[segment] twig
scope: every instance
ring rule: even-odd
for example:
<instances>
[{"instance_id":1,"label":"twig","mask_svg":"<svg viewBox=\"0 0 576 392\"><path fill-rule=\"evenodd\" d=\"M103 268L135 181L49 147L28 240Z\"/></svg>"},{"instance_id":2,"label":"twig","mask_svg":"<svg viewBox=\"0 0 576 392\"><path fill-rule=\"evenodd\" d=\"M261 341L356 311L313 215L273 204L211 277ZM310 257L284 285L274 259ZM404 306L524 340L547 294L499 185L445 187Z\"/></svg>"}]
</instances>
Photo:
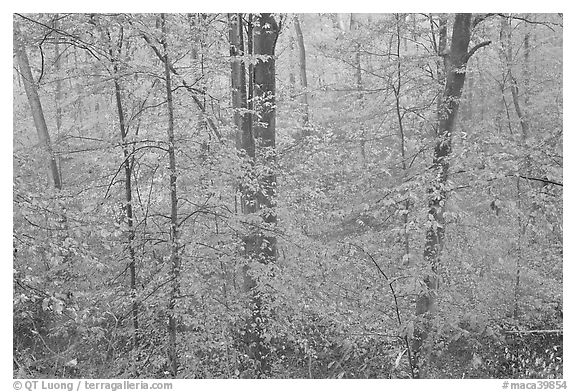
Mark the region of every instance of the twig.
<instances>
[{"instance_id":1,"label":"twig","mask_svg":"<svg viewBox=\"0 0 576 392\"><path fill-rule=\"evenodd\" d=\"M395 309L399 326L403 325L402 324L398 301L393 285L393 281L390 280L375 260L371 254L357 244L349 243L350 246L353 246L360 250L367 255L376 267L380 273L387 281L389 287L393 296L395 304ZM408 337L404 334L404 339L406 347L412 378L415 378L414 369Z\"/></svg>"}]
</instances>

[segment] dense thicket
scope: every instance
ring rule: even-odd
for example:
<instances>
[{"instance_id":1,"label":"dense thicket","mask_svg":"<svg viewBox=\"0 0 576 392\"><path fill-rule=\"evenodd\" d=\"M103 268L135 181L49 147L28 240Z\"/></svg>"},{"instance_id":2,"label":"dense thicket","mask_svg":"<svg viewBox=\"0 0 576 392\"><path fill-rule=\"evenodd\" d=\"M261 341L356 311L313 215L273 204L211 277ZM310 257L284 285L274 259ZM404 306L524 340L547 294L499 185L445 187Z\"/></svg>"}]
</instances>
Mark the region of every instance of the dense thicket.
<instances>
[{"instance_id":1,"label":"dense thicket","mask_svg":"<svg viewBox=\"0 0 576 392\"><path fill-rule=\"evenodd\" d=\"M553 14L389 14L385 15L333 14L14 14L14 116L13 139L14 185L14 375L20 377L211 377L344 378L473 377L562 378L562 15Z\"/></svg>"}]
</instances>

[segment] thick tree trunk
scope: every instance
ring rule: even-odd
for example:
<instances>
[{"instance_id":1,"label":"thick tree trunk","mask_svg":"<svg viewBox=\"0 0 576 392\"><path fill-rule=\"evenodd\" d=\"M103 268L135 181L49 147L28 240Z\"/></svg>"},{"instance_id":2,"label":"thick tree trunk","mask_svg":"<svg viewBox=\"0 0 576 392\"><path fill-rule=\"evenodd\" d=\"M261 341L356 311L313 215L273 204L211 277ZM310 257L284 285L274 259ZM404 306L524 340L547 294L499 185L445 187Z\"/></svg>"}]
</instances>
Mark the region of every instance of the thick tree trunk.
<instances>
[{"instance_id":1,"label":"thick tree trunk","mask_svg":"<svg viewBox=\"0 0 576 392\"><path fill-rule=\"evenodd\" d=\"M307 136L307 129L309 122L309 117L308 86L307 75L306 60L306 56L303 33L301 27L298 15L294 15L294 26L298 44L300 84L302 89L301 94L301 100L303 113L302 118L303 132L303 136Z\"/></svg>"},{"instance_id":2,"label":"thick tree trunk","mask_svg":"<svg viewBox=\"0 0 576 392\"><path fill-rule=\"evenodd\" d=\"M48 155L51 176L56 189L62 189L61 179L56 160L52 147L49 133L38 92L38 86L33 78L29 62L18 23L15 22L13 40L15 53L18 65L22 78L40 143L45 149Z\"/></svg>"},{"instance_id":3,"label":"thick tree trunk","mask_svg":"<svg viewBox=\"0 0 576 392\"><path fill-rule=\"evenodd\" d=\"M418 370L417 376L426 377L425 369L428 364L433 344L428 338L432 327L431 320L436 310L437 293L440 283L438 275L441 255L444 246L445 232L445 218L444 214L447 200L447 185L449 165L454 127L466 74L466 63L476 50L490 42L484 42L468 51L472 25L471 14L456 14L452 34L450 52L446 54L441 53L442 39L442 33L440 37L439 53L444 56L446 80L441 102L438 107L438 126L432 168L434 175L429 192L429 219L426 232L424 251L424 259L430 269L425 275L424 281L426 286L418 298L416 304L416 315L422 319L415 331L413 350L415 359L414 363Z\"/></svg>"},{"instance_id":4,"label":"thick tree trunk","mask_svg":"<svg viewBox=\"0 0 576 392\"><path fill-rule=\"evenodd\" d=\"M251 254L252 260L263 264L267 264L275 261L277 252L276 237L272 234L276 224L276 178L274 166L276 161L275 126L276 122L275 113L275 47L279 32L278 26L273 15L264 13L257 16L254 25L254 39L253 44L254 54L267 57L255 63L253 76L254 84L254 105L257 118L253 127L254 135L258 152L257 161L260 174L258 191L256 195L259 212L262 222L262 228L253 233L252 240L247 243L247 251ZM267 377L271 371L269 341L267 334L268 312L265 294L258 288L257 283L249 272L251 281L249 285L252 293L251 306L251 319L248 323L247 337L251 350L251 354L256 363L257 377Z\"/></svg>"},{"instance_id":5,"label":"thick tree trunk","mask_svg":"<svg viewBox=\"0 0 576 392\"><path fill-rule=\"evenodd\" d=\"M234 111L234 120L236 127L236 145L237 149L244 150L247 157L254 159L255 153L254 139L251 132L250 119L248 113L246 82L246 70L244 61L241 57L245 55L244 48L242 14L229 14L229 33L231 64L231 74L232 104Z\"/></svg>"},{"instance_id":6,"label":"thick tree trunk","mask_svg":"<svg viewBox=\"0 0 576 392\"><path fill-rule=\"evenodd\" d=\"M168 142L169 172L170 196L171 211L170 216L170 252L171 270L172 290L168 306L168 323L169 345L168 351L169 363L173 378L177 376L178 366L177 343L177 326L176 301L180 292L180 275L181 264L179 250L178 213L177 182L174 129L174 113L172 93L170 62L168 52L167 32L165 15L161 13L162 42L164 61L164 67L166 83L166 93L168 120L167 132Z\"/></svg>"}]
</instances>

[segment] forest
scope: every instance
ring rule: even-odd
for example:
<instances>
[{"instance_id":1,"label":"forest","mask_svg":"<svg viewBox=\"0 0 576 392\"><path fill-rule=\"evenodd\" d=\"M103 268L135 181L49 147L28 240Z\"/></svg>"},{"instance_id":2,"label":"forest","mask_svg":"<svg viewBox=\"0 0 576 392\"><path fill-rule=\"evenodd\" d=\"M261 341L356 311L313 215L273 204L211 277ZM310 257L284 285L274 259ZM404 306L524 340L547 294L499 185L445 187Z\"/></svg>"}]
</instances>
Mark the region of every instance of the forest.
<instances>
[{"instance_id":1,"label":"forest","mask_svg":"<svg viewBox=\"0 0 576 392\"><path fill-rule=\"evenodd\" d=\"M18 13L13 15L13 375L17 378L237 378L316 379L563 378L563 14L516 13L448 14L227 13L138 14Z\"/></svg>"}]
</instances>

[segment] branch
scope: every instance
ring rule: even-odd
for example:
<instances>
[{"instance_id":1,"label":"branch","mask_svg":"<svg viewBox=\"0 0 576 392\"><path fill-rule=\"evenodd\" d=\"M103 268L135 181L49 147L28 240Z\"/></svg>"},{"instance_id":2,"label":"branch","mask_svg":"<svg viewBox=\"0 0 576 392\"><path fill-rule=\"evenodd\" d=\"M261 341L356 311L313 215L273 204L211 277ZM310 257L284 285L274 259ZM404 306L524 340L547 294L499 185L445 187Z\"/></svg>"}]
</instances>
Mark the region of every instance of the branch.
<instances>
[{"instance_id":1,"label":"branch","mask_svg":"<svg viewBox=\"0 0 576 392\"><path fill-rule=\"evenodd\" d=\"M475 27L484 20L492 16L497 16L508 19L512 19L522 21L529 24L540 25L544 26L551 30L554 32L556 31L550 26L557 26L562 27L562 24L551 22L541 22L528 19L520 16L508 15L501 13L488 13L484 14L480 14L475 17L473 21L472 27Z\"/></svg>"},{"instance_id":2,"label":"branch","mask_svg":"<svg viewBox=\"0 0 576 392\"><path fill-rule=\"evenodd\" d=\"M192 95L193 100L200 110L206 117L207 122L213 132L221 143L223 142L222 136L213 120L207 115L205 106L197 96L198 93L203 94L205 93L198 90L187 84L187 82L183 79L182 79L183 87L187 89ZM140 31L142 37L148 44L158 58L163 62L165 62L165 58L160 52L158 48L154 45L146 33ZM167 66L174 75L180 76L172 64L168 62Z\"/></svg>"},{"instance_id":3,"label":"branch","mask_svg":"<svg viewBox=\"0 0 576 392\"><path fill-rule=\"evenodd\" d=\"M360 246L353 243L348 244L360 250L368 256L376 267L382 276L386 279L394 300L397 319L400 328L402 325L398 301L398 298L394 289L393 284L395 280L390 281L386 274L384 272L373 257L373 256ZM410 367L412 378L415 378L414 369L410 347L407 334L404 334L403 338L406 346L406 350L408 355L408 360Z\"/></svg>"},{"instance_id":4,"label":"branch","mask_svg":"<svg viewBox=\"0 0 576 392\"><path fill-rule=\"evenodd\" d=\"M41 26L49 30L49 34L53 32L65 37L71 38L70 44L74 46L85 50L98 60L101 59L94 53L96 52L102 56L107 57L106 53L101 50L93 44L86 42L82 40L76 36L61 30L52 27L18 13L14 14L18 16L23 19Z\"/></svg>"},{"instance_id":5,"label":"branch","mask_svg":"<svg viewBox=\"0 0 576 392\"><path fill-rule=\"evenodd\" d=\"M518 330L516 331L514 330L502 331L506 334L563 334L563 330L556 329L554 330Z\"/></svg>"},{"instance_id":6,"label":"branch","mask_svg":"<svg viewBox=\"0 0 576 392\"><path fill-rule=\"evenodd\" d=\"M529 24L541 25L546 27L555 32L555 30L549 25L562 26L558 24L551 22L542 22L530 20L523 17L510 15L510 16L500 13L498 13L499 16L516 20L519 20Z\"/></svg>"},{"instance_id":7,"label":"branch","mask_svg":"<svg viewBox=\"0 0 576 392\"><path fill-rule=\"evenodd\" d=\"M473 47L466 55L464 61L464 63L468 63L467 62L477 50L485 46L490 45L492 41L485 41L483 42L478 44Z\"/></svg>"},{"instance_id":8,"label":"branch","mask_svg":"<svg viewBox=\"0 0 576 392\"><path fill-rule=\"evenodd\" d=\"M552 180L545 179L539 178L529 177L521 175L518 175L518 177L528 180L535 181L539 181L544 183L551 184L558 186L563 187L563 183L556 182Z\"/></svg>"},{"instance_id":9,"label":"branch","mask_svg":"<svg viewBox=\"0 0 576 392\"><path fill-rule=\"evenodd\" d=\"M473 21L472 28L474 28L480 23L489 17L492 16L497 15L493 13L487 13L485 14L480 14L475 17Z\"/></svg>"}]
</instances>

